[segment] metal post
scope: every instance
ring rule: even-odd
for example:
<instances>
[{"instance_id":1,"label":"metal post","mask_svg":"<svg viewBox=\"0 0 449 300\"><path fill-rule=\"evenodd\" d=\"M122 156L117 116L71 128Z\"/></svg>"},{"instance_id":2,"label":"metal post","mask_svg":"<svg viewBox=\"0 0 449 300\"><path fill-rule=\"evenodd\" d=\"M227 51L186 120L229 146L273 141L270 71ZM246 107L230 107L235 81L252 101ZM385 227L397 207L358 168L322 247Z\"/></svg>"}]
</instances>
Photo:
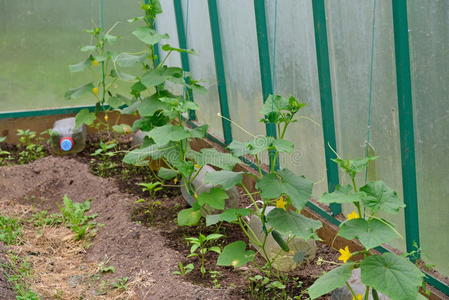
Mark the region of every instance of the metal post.
<instances>
[{"instance_id":1,"label":"metal post","mask_svg":"<svg viewBox=\"0 0 449 300\"><path fill-rule=\"evenodd\" d=\"M181 0L174 0L174 7L176 22L179 47L183 49L187 49L187 40L185 27ZM182 67L185 72L190 72L190 66L189 62L188 53L182 52L180 54ZM196 120L196 116L195 111L189 111L189 120ZM193 101L193 94L191 89L187 89L188 97L190 101ZM185 79L188 85L190 83L190 79L187 77Z\"/></svg>"},{"instance_id":2,"label":"metal post","mask_svg":"<svg viewBox=\"0 0 449 300\"><path fill-rule=\"evenodd\" d=\"M208 0L208 4L210 23L213 46L215 66L218 89L219 99L220 103L221 115L225 118L222 118L222 124L224 140L226 145L228 145L233 141L232 133L232 129L230 121L230 113L229 108L225 73L221 40L221 36L217 4L217 0Z\"/></svg>"},{"instance_id":3,"label":"metal post","mask_svg":"<svg viewBox=\"0 0 449 300\"><path fill-rule=\"evenodd\" d=\"M267 28L266 13L265 8L265 0L254 0L254 4L256 25L258 45L259 59L260 70L261 78L263 101L265 102L268 96L273 93L272 75L271 68L268 37ZM275 124L271 123L266 124L266 132L268 136L276 137L276 129ZM270 163L272 160L272 156L276 154L270 151ZM276 168L279 168L279 160L277 160Z\"/></svg>"},{"instance_id":4,"label":"metal post","mask_svg":"<svg viewBox=\"0 0 449 300\"><path fill-rule=\"evenodd\" d=\"M410 61L408 32L407 9L407 0L392 0L396 68L397 91L400 133L401 148L402 176L404 200L406 205L405 210L405 230L407 251L410 252L419 248L420 243L417 192L416 181L415 153L414 142L414 132L413 109L411 83ZM416 254L413 259L419 258L419 254Z\"/></svg>"},{"instance_id":5,"label":"metal post","mask_svg":"<svg viewBox=\"0 0 449 300\"><path fill-rule=\"evenodd\" d=\"M330 147L336 150L336 141L334 117L333 107L332 90L330 70L329 59L326 18L324 0L312 0L315 37L317 61L317 65L319 81L320 94L323 131L326 165L328 188L329 192L333 192L339 181L338 167L332 160L335 156L335 155ZM341 204L331 204L330 208L334 216L335 215L341 213Z\"/></svg>"}]
</instances>

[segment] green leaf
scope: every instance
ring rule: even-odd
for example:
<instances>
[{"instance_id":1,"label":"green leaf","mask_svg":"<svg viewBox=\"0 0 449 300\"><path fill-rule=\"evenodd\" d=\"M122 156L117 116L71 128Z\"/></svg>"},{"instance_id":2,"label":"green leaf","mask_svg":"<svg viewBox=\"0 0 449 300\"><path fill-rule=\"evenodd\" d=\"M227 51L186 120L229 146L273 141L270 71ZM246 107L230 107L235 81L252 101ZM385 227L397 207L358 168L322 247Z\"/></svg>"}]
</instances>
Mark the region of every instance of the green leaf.
<instances>
[{"instance_id":1,"label":"green leaf","mask_svg":"<svg viewBox=\"0 0 449 300\"><path fill-rule=\"evenodd\" d=\"M153 116L157 111L169 109L169 105L159 100L157 94L155 94L151 96L144 99L143 99L138 108L138 109L140 116Z\"/></svg>"},{"instance_id":2,"label":"green leaf","mask_svg":"<svg viewBox=\"0 0 449 300\"><path fill-rule=\"evenodd\" d=\"M379 211L383 211L389 213L397 213L405 206L398 196L396 192L390 188L382 181L377 181L371 182L359 189L367 195L362 198L364 206L370 209L373 214Z\"/></svg>"},{"instance_id":3,"label":"green leaf","mask_svg":"<svg viewBox=\"0 0 449 300\"><path fill-rule=\"evenodd\" d=\"M309 287L308 292L311 299L315 299L332 291L338 288L345 286L345 282L349 280L352 275L352 271L354 267L354 264L349 263L338 267L326 273L319 278Z\"/></svg>"},{"instance_id":4,"label":"green leaf","mask_svg":"<svg viewBox=\"0 0 449 300\"><path fill-rule=\"evenodd\" d=\"M179 227L180 226L193 226L198 224L201 218L201 212L192 208L187 208L189 209L184 209L179 212L178 213L177 219Z\"/></svg>"},{"instance_id":5,"label":"green leaf","mask_svg":"<svg viewBox=\"0 0 449 300\"><path fill-rule=\"evenodd\" d=\"M154 45L161 41L163 39L168 39L170 35L166 34L159 34L156 30L146 27L139 27L134 31L131 33L136 36L139 40L146 44L150 45Z\"/></svg>"},{"instance_id":6,"label":"green leaf","mask_svg":"<svg viewBox=\"0 0 449 300\"><path fill-rule=\"evenodd\" d=\"M0 135L0 143L4 142L5 141L7 137L1 137Z\"/></svg>"},{"instance_id":7,"label":"green leaf","mask_svg":"<svg viewBox=\"0 0 449 300\"><path fill-rule=\"evenodd\" d=\"M93 112L91 112L87 109L83 109L77 113L75 120L75 127L78 128L80 127L84 124L91 126L93 123L96 119L96 114Z\"/></svg>"},{"instance_id":8,"label":"green leaf","mask_svg":"<svg viewBox=\"0 0 449 300\"><path fill-rule=\"evenodd\" d=\"M206 218L206 225L208 226L213 225L221 221L224 221L229 223L237 221L239 217L246 216L250 215L251 211L250 209L238 208L232 208L224 211L223 213L215 215L207 215Z\"/></svg>"},{"instance_id":9,"label":"green leaf","mask_svg":"<svg viewBox=\"0 0 449 300\"><path fill-rule=\"evenodd\" d=\"M254 155L258 154L270 148L275 140L273 137L267 136L258 136L251 141L243 143L238 141L233 141L228 147L232 152L235 156Z\"/></svg>"},{"instance_id":10,"label":"green leaf","mask_svg":"<svg viewBox=\"0 0 449 300\"><path fill-rule=\"evenodd\" d=\"M301 215L294 212L287 212L286 210L279 208L275 208L269 212L266 218L268 224L281 233L287 235L293 235L307 240L316 236L315 231L319 229L322 225L320 221L314 220Z\"/></svg>"},{"instance_id":11,"label":"green leaf","mask_svg":"<svg viewBox=\"0 0 449 300\"><path fill-rule=\"evenodd\" d=\"M126 21L129 23L133 23L137 21L144 20L144 17L142 16L137 17L131 18Z\"/></svg>"},{"instance_id":12,"label":"green leaf","mask_svg":"<svg viewBox=\"0 0 449 300\"><path fill-rule=\"evenodd\" d=\"M68 90L64 95L66 99L71 100L76 99L82 96L87 93L90 93L94 87L93 83L89 83L82 86Z\"/></svg>"},{"instance_id":13,"label":"green leaf","mask_svg":"<svg viewBox=\"0 0 449 300\"><path fill-rule=\"evenodd\" d=\"M225 190L221 188L213 188L208 192L204 192L199 195L197 200L199 205L208 205L213 208L215 209L224 210L225 206L225 201L228 197L228 196Z\"/></svg>"},{"instance_id":14,"label":"green leaf","mask_svg":"<svg viewBox=\"0 0 449 300\"><path fill-rule=\"evenodd\" d=\"M398 237L397 233L389 226L383 222L377 219L365 220L360 218L347 221L341 224L339 230L338 235L350 240L357 238L367 250L374 248L382 244L387 243L394 239Z\"/></svg>"},{"instance_id":15,"label":"green leaf","mask_svg":"<svg viewBox=\"0 0 449 300\"><path fill-rule=\"evenodd\" d=\"M154 128L149 132L147 134L148 137L152 138L157 145L164 145L171 141L179 141L187 138L190 136L188 131L184 127L168 124L163 126Z\"/></svg>"},{"instance_id":16,"label":"green leaf","mask_svg":"<svg viewBox=\"0 0 449 300\"><path fill-rule=\"evenodd\" d=\"M207 184L211 184L215 186L218 185L222 186L224 189L228 189L238 184L241 184L243 179L243 172L236 172L224 170L219 171L209 172L205 174L204 181Z\"/></svg>"},{"instance_id":17,"label":"green leaf","mask_svg":"<svg viewBox=\"0 0 449 300\"><path fill-rule=\"evenodd\" d=\"M174 170L162 167L159 169L158 176L161 178L167 180L169 180L177 176L178 174L178 172Z\"/></svg>"},{"instance_id":18,"label":"green leaf","mask_svg":"<svg viewBox=\"0 0 449 300\"><path fill-rule=\"evenodd\" d=\"M115 57L114 60L118 66L123 67L131 67L139 63L141 63L146 59L147 55L147 54L138 55L134 55L126 53L121 53Z\"/></svg>"},{"instance_id":19,"label":"green leaf","mask_svg":"<svg viewBox=\"0 0 449 300\"><path fill-rule=\"evenodd\" d=\"M227 153L223 153L218 151L214 148L205 148L200 150L200 152L193 151L189 151L188 156L190 158L197 162L199 165L203 166L207 164L226 170L232 170L236 164L242 162L237 158L231 154Z\"/></svg>"},{"instance_id":20,"label":"green leaf","mask_svg":"<svg viewBox=\"0 0 449 300\"><path fill-rule=\"evenodd\" d=\"M370 161L377 159L377 157L373 156L375 157L367 157L359 159L351 160L347 160L339 158L333 159L332 160L337 163L339 167L346 171L347 174L351 177L355 177L357 173L358 173L364 170L367 166Z\"/></svg>"},{"instance_id":21,"label":"green leaf","mask_svg":"<svg viewBox=\"0 0 449 300\"><path fill-rule=\"evenodd\" d=\"M144 74L141 79L141 82L144 86L149 87L155 86L159 85L163 83L167 80L173 77L174 78L182 78L183 76L183 71L181 68L173 67L168 67L164 66L164 67L153 69Z\"/></svg>"},{"instance_id":22,"label":"green leaf","mask_svg":"<svg viewBox=\"0 0 449 300\"><path fill-rule=\"evenodd\" d=\"M282 195L287 195L290 199L295 207L300 211L305 206L312 194L313 183L304 177L295 175L293 172L287 169L284 169L276 173L265 174L262 178L257 181L256 186L261 192L261 197L265 200L277 199Z\"/></svg>"},{"instance_id":23,"label":"green leaf","mask_svg":"<svg viewBox=\"0 0 449 300\"><path fill-rule=\"evenodd\" d=\"M208 128L208 125L201 125L203 126L199 126L193 129L191 129L189 130L191 138L202 138L206 136Z\"/></svg>"},{"instance_id":24,"label":"green leaf","mask_svg":"<svg viewBox=\"0 0 449 300\"><path fill-rule=\"evenodd\" d=\"M176 156L176 160L172 162L173 167L175 167L180 174L181 174L185 177L189 178L194 172L195 171L194 164L192 161L179 161L178 158L179 160L178 156Z\"/></svg>"},{"instance_id":25,"label":"green leaf","mask_svg":"<svg viewBox=\"0 0 449 300\"><path fill-rule=\"evenodd\" d=\"M251 250L246 250L246 246L245 242L241 241L236 241L224 247L222 252L218 258L217 265L222 266L227 266L240 267L253 260L255 256L255 252Z\"/></svg>"},{"instance_id":26,"label":"green leaf","mask_svg":"<svg viewBox=\"0 0 449 300\"><path fill-rule=\"evenodd\" d=\"M70 72L80 72L84 70L90 66L92 61L93 61L93 57L91 56L90 55L87 59L79 63L71 65L69 65L69 68Z\"/></svg>"},{"instance_id":27,"label":"green leaf","mask_svg":"<svg viewBox=\"0 0 449 300\"><path fill-rule=\"evenodd\" d=\"M169 145L160 146L156 145L151 145L149 146L133 150L129 152L124 156L123 161L125 163L138 166L147 165L148 163L147 159L151 157L151 158L156 159L160 158L168 153L174 152L174 147Z\"/></svg>"},{"instance_id":28,"label":"green leaf","mask_svg":"<svg viewBox=\"0 0 449 300\"><path fill-rule=\"evenodd\" d=\"M294 149L294 145L292 142L282 139L277 139L273 141L272 146L279 152L292 153Z\"/></svg>"},{"instance_id":29,"label":"green leaf","mask_svg":"<svg viewBox=\"0 0 449 300\"><path fill-rule=\"evenodd\" d=\"M334 192L330 193L324 193L322 197L319 200L320 202L328 204L331 203L351 203L358 202L360 201L362 196L363 196L363 193L353 193L351 185L344 185L346 186L337 185Z\"/></svg>"},{"instance_id":30,"label":"green leaf","mask_svg":"<svg viewBox=\"0 0 449 300\"><path fill-rule=\"evenodd\" d=\"M208 241L212 240L216 240L225 236L222 234L208 234L210 235L206 236L206 240Z\"/></svg>"},{"instance_id":31,"label":"green leaf","mask_svg":"<svg viewBox=\"0 0 449 300\"><path fill-rule=\"evenodd\" d=\"M418 290L422 283L424 275L417 267L406 258L390 253L384 253L386 254L369 256L360 263L361 273L361 278L363 283L370 286L378 291L395 300L412 300L418 298Z\"/></svg>"},{"instance_id":32,"label":"green leaf","mask_svg":"<svg viewBox=\"0 0 449 300\"><path fill-rule=\"evenodd\" d=\"M171 45L167 44L166 44L161 47L163 51L170 52L168 51L173 51L181 53L196 54L194 50L192 49L184 49L173 47Z\"/></svg>"},{"instance_id":33,"label":"green leaf","mask_svg":"<svg viewBox=\"0 0 449 300\"><path fill-rule=\"evenodd\" d=\"M107 103L110 106L115 109L120 108L121 106L128 105L129 105L133 102L130 99L122 95L118 94L114 96L108 98Z\"/></svg>"}]
</instances>

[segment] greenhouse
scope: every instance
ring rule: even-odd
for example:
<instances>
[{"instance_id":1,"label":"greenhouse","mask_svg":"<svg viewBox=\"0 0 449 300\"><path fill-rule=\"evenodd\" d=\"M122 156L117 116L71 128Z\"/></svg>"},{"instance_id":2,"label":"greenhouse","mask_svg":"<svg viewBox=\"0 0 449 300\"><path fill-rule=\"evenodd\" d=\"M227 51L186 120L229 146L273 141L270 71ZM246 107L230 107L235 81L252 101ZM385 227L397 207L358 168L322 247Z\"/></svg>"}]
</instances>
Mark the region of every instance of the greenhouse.
<instances>
[{"instance_id":1,"label":"greenhouse","mask_svg":"<svg viewBox=\"0 0 449 300\"><path fill-rule=\"evenodd\" d=\"M449 83L449 0L82 0L72 1L0 0L0 300L75 299L274 299L386 300L449 299Z\"/></svg>"}]
</instances>

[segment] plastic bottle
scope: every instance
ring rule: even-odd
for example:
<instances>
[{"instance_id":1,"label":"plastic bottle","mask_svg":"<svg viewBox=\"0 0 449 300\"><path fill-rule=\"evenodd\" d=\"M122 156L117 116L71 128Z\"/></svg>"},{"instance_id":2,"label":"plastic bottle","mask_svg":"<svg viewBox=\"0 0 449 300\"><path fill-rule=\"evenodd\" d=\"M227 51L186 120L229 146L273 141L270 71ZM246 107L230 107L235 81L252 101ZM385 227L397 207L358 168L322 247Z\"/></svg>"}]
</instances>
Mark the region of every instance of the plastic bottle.
<instances>
[{"instance_id":1,"label":"plastic bottle","mask_svg":"<svg viewBox=\"0 0 449 300\"><path fill-rule=\"evenodd\" d=\"M61 155L65 155L72 154L80 152L85 148L86 142L86 129L84 125L76 129L75 122L75 117L58 120L54 124L51 133L50 142L53 153Z\"/></svg>"}]
</instances>

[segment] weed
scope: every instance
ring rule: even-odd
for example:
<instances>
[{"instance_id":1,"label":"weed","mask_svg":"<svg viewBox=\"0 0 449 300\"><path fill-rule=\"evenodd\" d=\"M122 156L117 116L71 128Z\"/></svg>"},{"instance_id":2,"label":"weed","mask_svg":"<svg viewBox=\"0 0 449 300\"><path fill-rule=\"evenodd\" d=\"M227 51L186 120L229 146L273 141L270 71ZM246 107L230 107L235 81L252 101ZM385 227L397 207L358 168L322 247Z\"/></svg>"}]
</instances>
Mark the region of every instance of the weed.
<instances>
[{"instance_id":1,"label":"weed","mask_svg":"<svg viewBox=\"0 0 449 300\"><path fill-rule=\"evenodd\" d=\"M223 234L210 234L206 236L200 233L198 237L189 237L185 239L191 244L190 253L187 257L199 257L200 261L200 271L203 278L207 272L205 265L205 261L206 255L210 252L214 252L220 254L221 252L221 248L217 246L207 247L207 245L210 241L214 241L223 237Z\"/></svg>"},{"instance_id":2,"label":"weed","mask_svg":"<svg viewBox=\"0 0 449 300\"><path fill-rule=\"evenodd\" d=\"M214 288L221 288L221 285L219 280L221 273L218 271L210 270L209 273L211 279L211 283L212 283Z\"/></svg>"},{"instance_id":3,"label":"weed","mask_svg":"<svg viewBox=\"0 0 449 300\"><path fill-rule=\"evenodd\" d=\"M59 214L50 214L48 211L44 210L36 213L32 216L30 221L32 222L35 227L52 226L58 225L63 223L62 216Z\"/></svg>"},{"instance_id":4,"label":"weed","mask_svg":"<svg viewBox=\"0 0 449 300\"><path fill-rule=\"evenodd\" d=\"M27 287L27 282L32 275L33 271L30 264L24 259L16 255L11 254L7 256L9 260L7 264L2 264L1 267L4 268L6 277L8 281L12 283L15 291L17 300L38 300L40 299L37 294Z\"/></svg>"},{"instance_id":5,"label":"weed","mask_svg":"<svg viewBox=\"0 0 449 300\"><path fill-rule=\"evenodd\" d=\"M173 274L176 275L181 275L183 276L188 274L193 271L194 267L193 263L192 265L191 263L184 266L183 263L179 262L178 265L178 271L174 271Z\"/></svg>"},{"instance_id":6,"label":"weed","mask_svg":"<svg viewBox=\"0 0 449 300\"><path fill-rule=\"evenodd\" d=\"M145 191L149 192L150 196L153 197L154 197L156 192L162 190L162 182L157 181L159 182L145 183L139 183L138 185L143 187L142 190L142 191L146 192Z\"/></svg>"},{"instance_id":7,"label":"weed","mask_svg":"<svg viewBox=\"0 0 449 300\"><path fill-rule=\"evenodd\" d=\"M15 219L3 216L0 216L0 241L8 245L17 243L17 239L21 234L21 227L19 221L15 220Z\"/></svg>"},{"instance_id":8,"label":"weed","mask_svg":"<svg viewBox=\"0 0 449 300\"><path fill-rule=\"evenodd\" d=\"M129 278L127 277L123 277L118 279L113 283L111 284L112 288L120 290L127 290L128 288Z\"/></svg>"},{"instance_id":9,"label":"weed","mask_svg":"<svg viewBox=\"0 0 449 300\"><path fill-rule=\"evenodd\" d=\"M21 150L18 155L18 164L24 164L29 163L45 156L45 151L44 147L41 143L42 143L42 137L38 136L37 133L28 129L26 130L18 129L17 134L19 142L19 149Z\"/></svg>"},{"instance_id":10,"label":"weed","mask_svg":"<svg viewBox=\"0 0 449 300\"><path fill-rule=\"evenodd\" d=\"M90 201L88 200L82 203L74 203L66 194L63 199L64 206L60 208L64 224L69 228L76 234L75 239L79 240L85 237L89 230L95 227L95 223L89 221L97 216L95 215L91 215L89 216L84 214L90 209Z\"/></svg>"}]
</instances>

